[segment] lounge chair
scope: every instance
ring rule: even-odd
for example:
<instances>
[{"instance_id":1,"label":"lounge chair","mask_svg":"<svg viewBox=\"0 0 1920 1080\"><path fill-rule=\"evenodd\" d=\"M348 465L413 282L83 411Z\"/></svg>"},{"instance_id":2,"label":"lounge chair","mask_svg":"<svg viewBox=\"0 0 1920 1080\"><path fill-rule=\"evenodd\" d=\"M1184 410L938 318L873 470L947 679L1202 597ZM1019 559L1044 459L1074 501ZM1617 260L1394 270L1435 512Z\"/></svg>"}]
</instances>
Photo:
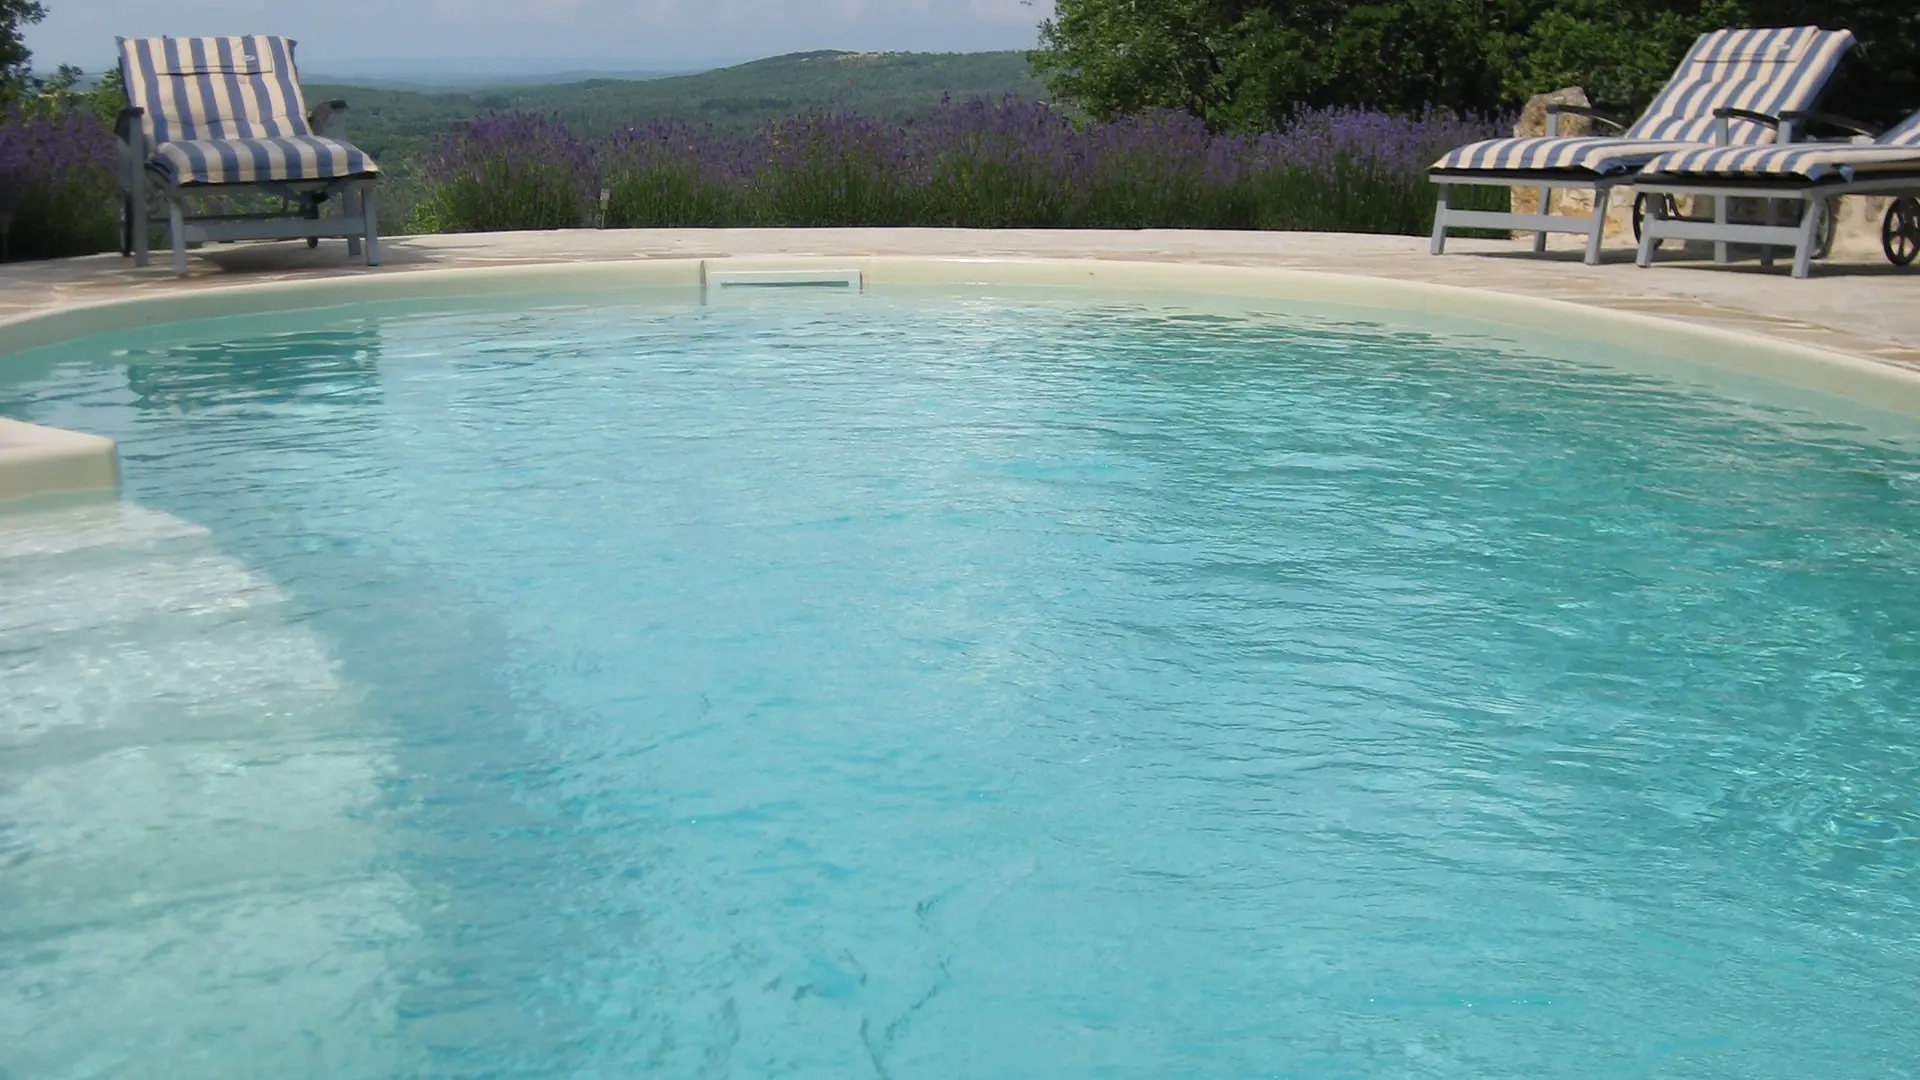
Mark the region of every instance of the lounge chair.
<instances>
[{"instance_id":1,"label":"lounge chair","mask_svg":"<svg viewBox=\"0 0 1920 1080\"><path fill-rule=\"evenodd\" d=\"M1491 139L1455 149L1431 166L1430 179L1440 187L1430 251L1442 254L1448 228L1489 228L1534 231L1534 251L1544 251L1547 232L1586 233L1586 263L1598 263L1610 189L1629 181L1643 163L1686 144L1752 145L1792 139L1791 124L1776 125L1741 119L1740 112L1774 116L1810 108L1855 38L1849 31L1807 27L1721 30L1701 35L1646 112L1629 127L1591 107L1548 105L1546 136ZM1459 184L1541 188L1538 214L1453 209L1449 207L1450 187ZM1594 210L1589 216L1551 215L1550 194L1555 187L1593 189ZM1582 115L1622 132L1617 136L1557 136L1558 118L1564 114Z\"/></svg>"},{"instance_id":2,"label":"lounge chair","mask_svg":"<svg viewBox=\"0 0 1920 1080\"><path fill-rule=\"evenodd\" d=\"M1865 194L1897 194L1882 220L1882 250L1895 266L1909 265L1920 252L1920 165L1920 111L1896 126L1876 136L1872 128L1857 122L1817 113L1782 114L1776 122L1826 123L1872 140L1868 142L1810 142L1762 147L1707 148L1672 152L1649 161L1635 182L1636 189L1653 196L1639 241L1638 264L1648 266L1659 243L1666 239L1712 240L1716 246L1716 262L1725 262L1727 243L1760 244L1762 265L1771 265L1774 246L1793 249L1792 277L1807 277L1812 259L1824 250L1839 196ZM1678 195L1711 196L1715 201L1715 220L1702 222L1677 217L1669 200ZM1729 223L1725 210L1730 197L1765 200L1768 224ZM1798 204L1793 225L1776 224L1782 204Z\"/></svg>"},{"instance_id":3,"label":"lounge chair","mask_svg":"<svg viewBox=\"0 0 1920 1080\"><path fill-rule=\"evenodd\" d=\"M119 39L126 103L115 129L122 144L123 254L132 254L139 267L148 263L149 189L157 188L166 202L174 273L185 275L187 242L306 238L313 247L320 238L346 238L350 255L364 254L368 266L379 265L375 191L379 170L368 155L339 138L323 135L331 118L344 122L345 101L330 101L306 111L293 58L295 41L269 35L248 37ZM185 201L190 194L264 193L285 200L281 211L190 216ZM338 195L333 218L320 213Z\"/></svg>"}]
</instances>

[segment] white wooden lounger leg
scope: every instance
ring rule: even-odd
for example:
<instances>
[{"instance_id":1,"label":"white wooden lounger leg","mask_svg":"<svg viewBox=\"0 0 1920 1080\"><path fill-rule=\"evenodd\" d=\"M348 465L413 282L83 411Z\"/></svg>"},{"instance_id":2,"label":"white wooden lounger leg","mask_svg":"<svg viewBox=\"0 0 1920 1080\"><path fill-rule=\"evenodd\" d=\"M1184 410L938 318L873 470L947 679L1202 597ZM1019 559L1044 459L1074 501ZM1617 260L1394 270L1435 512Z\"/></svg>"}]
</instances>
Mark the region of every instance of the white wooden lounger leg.
<instances>
[{"instance_id":1,"label":"white wooden lounger leg","mask_svg":"<svg viewBox=\"0 0 1920 1080\"><path fill-rule=\"evenodd\" d=\"M1665 197L1656 195L1646 198L1644 202L1645 214L1641 224L1641 231L1636 258L1636 264L1641 267L1649 266L1660 241L1656 234L1660 223L1665 221L1664 209Z\"/></svg>"},{"instance_id":2,"label":"white wooden lounger leg","mask_svg":"<svg viewBox=\"0 0 1920 1080\"><path fill-rule=\"evenodd\" d=\"M1539 215L1545 216L1551 213L1551 187L1543 186L1537 189L1538 200L1536 211ZM1546 116L1544 130L1545 135L1550 138L1558 136L1559 115L1556 111L1549 109ZM1547 232L1538 230L1534 235L1533 249L1534 253L1542 253L1546 250Z\"/></svg>"},{"instance_id":3,"label":"white wooden lounger leg","mask_svg":"<svg viewBox=\"0 0 1920 1080\"><path fill-rule=\"evenodd\" d=\"M168 203L171 249L172 247L171 269L176 276L184 277L188 274L186 248L186 228L184 210L180 197L169 191Z\"/></svg>"},{"instance_id":4,"label":"white wooden lounger leg","mask_svg":"<svg viewBox=\"0 0 1920 1080\"><path fill-rule=\"evenodd\" d=\"M1724 233L1724 228L1728 223L1728 199L1724 196L1716 195L1712 197L1714 204L1714 222ZM1729 261L1728 243L1724 240L1715 240L1713 247L1713 260L1716 265L1726 265Z\"/></svg>"},{"instance_id":5,"label":"white wooden lounger leg","mask_svg":"<svg viewBox=\"0 0 1920 1080\"><path fill-rule=\"evenodd\" d=\"M1802 215L1792 271L1793 278L1806 278L1810 271L1810 265L1821 225L1821 208L1817 199L1808 198Z\"/></svg>"},{"instance_id":6,"label":"white wooden lounger leg","mask_svg":"<svg viewBox=\"0 0 1920 1080\"><path fill-rule=\"evenodd\" d=\"M1440 184L1438 188L1438 197L1429 254L1438 255L1443 253L1445 244L1450 190L1450 185Z\"/></svg>"},{"instance_id":7,"label":"white wooden lounger leg","mask_svg":"<svg viewBox=\"0 0 1920 1080\"><path fill-rule=\"evenodd\" d=\"M1593 204L1593 216L1589 226L1588 241L1584 261L1588 265L1595 265L1599 263L1608 203L1610 196L1610 188L1605 185L1597 185L1594 191Z\"/></svg>"},{"instance_id":8,"label":"white wooden lounger leg","mask_svg":"<svg viewBox=\"0 0 1920 1080\"><path fill-rule=\"evenodd\" d=\"M1770 198L1765 200L1764 224L1770 228L1779 225L1778 210L1780 206L1780 200ZM1759 250L1759 260L1762 267L1769 269L1773 266L1774 256L1774 246L1770 244L1761 244Z\"/></svg>"},{"instance_id":9,"label":"white wooden lounger leg","mask_svg":"<svg viewBox=\"0 0 1920 1080\"><path fill-rule=\"evenodd\" d=\"M132 163L130 177L130 209L133 254L136 267L146 267L150 261L150 245L151 213L146 185L146 173L143 158L136 158Z\"/></svg>"},{"instance_id":10,"label":"white wooden lounger leg","mask_svg":"<svg viewBox=\"0 0 1920 1080\"><path fill-rule=\"evenodd\" d=\"M364 229L366 266L379 266L380 256L378 232L376 192L373 184L369 183L361 188L362 225Z\"/></svg>"},{"instance_id":11,"label":"white wooden lounger leg","mask_svg":"<svg viewBox=\"0 0 1920 1080\"><path fill-rule=\"evenodd\" d=\"M337 217L344 222L361 216L360 200L362 189L357 183L347 183L340 191L338 197ZM362 244L360 235L348 235L346 239L349 257L356 257L362 255Z\"/></svg>"}]
</instances>

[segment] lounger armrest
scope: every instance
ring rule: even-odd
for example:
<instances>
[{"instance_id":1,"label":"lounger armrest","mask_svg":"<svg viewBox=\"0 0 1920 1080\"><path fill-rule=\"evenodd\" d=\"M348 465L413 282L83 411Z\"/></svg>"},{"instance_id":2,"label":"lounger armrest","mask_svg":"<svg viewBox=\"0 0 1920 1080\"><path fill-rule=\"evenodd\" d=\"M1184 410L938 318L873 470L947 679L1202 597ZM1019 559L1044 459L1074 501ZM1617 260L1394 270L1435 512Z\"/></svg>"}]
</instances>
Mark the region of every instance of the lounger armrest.
<instances>
[{"instance_id":1,"label":"lounger armrest","mask_svg":"<svg viewBox=\"0 0 1920 1080\"><path fill-rule=\"evenodd\" d=\"M1722 107L1714 110L1713 115L1714 119L1748 121L1765 125L1777 129L1783 120L1791 121L1795 118L1790 114L1773 115L1752 110L1730 107Z\"/></svg>"},{"instance_id":2,"label":"lounger armrest","mask_svg":"<svg viewBox=\"0 0 1920 1080\"><path fill-rule=\"evenodd\" d=\"M1881 133L1881 129L1873 125L1834 114L1804 110L1791 110L1780 113L1781 119L1798 123L1807 122L1814 122L1837 128L1868 137L1876 137Z\"/></svg>"},{"instance_id":3,"label":"lounger armrest","mask_svg":"<svg viewBox=\"0 0 1920 1080\"><path fill-rule=\"evenodd\" d=\"M317 134L322 134L333 112L344 113L348 108L348 102L342 98L318 103L310 111L308 117L310 130Z\"/></svg>"},{"instance_id":4,"label":"lounger armrest","mask_svg":"<svg viewBox=\"0 0 1920 1080\"><path fill-rule=\"evenodd\" d=\"M1547 104L1545 113L1550 117L1562 114L1571 114L1583 116L1611 127L1617 131L1624 131L1627 126L1622 120L1592 107L1569 104Z\"/></svg>"}]
</instances>

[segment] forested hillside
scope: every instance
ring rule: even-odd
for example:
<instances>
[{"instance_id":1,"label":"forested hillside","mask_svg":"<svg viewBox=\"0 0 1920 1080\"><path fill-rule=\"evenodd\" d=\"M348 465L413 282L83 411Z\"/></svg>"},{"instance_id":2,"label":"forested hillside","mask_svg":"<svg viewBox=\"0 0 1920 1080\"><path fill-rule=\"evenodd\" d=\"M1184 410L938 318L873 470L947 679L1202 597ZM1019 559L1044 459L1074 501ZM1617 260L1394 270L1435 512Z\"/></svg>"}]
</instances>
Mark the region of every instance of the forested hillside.
<instances>
[{"instance_id":1,"label":"forested hillside","mask_svg":"<svg viewBox=\"0 0 1920 1080\"><path fill-rule=\"evenodd\" d=\"M562 85L523 85L465 92L430 93L319 83L304 86L308 100L348 99L352 140L384 162L400 163L415 158L453 125L489 111L531 110L555 115L580 135L598 136L657 119L680 119L730 130L753 129L778 118L813 109L851 110L879 120L902 120L927 113L948 93L954 97L1018 95L1032 99L1043 94L1019 51L958 54L813 52L781 56L699 74L642 80L598 80Z\"/></svg>"}]
</instances>

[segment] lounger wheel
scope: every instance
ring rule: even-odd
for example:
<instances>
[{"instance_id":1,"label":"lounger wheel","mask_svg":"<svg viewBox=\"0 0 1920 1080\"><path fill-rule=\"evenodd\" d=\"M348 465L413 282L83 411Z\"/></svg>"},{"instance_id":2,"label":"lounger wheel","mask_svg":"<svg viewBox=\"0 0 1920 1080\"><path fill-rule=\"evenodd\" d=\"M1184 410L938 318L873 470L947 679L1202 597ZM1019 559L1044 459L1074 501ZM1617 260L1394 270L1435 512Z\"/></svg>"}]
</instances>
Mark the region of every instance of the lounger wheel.
<instances>
[{"instance_id":1,"label":"lounger wheel","mask_svg":"<svg viewBox=\"0 0 1920 1080\"><path fill-rule=\"evenodd\" d=\"M1640 241L1647 207L1650 199L1657 197L1646 193L1636 194L1632 209L1631 222L1636 244ZM1677 205L1671 195L1662 194L1657 196L1661 201L1661 216L1669 218L1678 217Z\"/></svg>"},{"instance_id":2,"label":"lounger wheel","mask_svg":"<svg viewBox=\"0 0 1920 1080\"><path fill-rule=\"evenodd\" d=\"M1808 213L1816 212L1822 215L1818 224L1816 244L1811 257L1824 260L1830 254L1837 229L1837 220L1839 207L1837 198L1828 197L1808 204Z\"/></svg>"},{"instance_id":3,"label":"lounger wheel","mask_svg":"<svg viewBox=\"0 0 1920 1080\"><path fill-rule=\"evenodd\" d=\"M309 237L306 241L307 245L310 249L314 249L318 247L319 241L318 237Z\"/></svg>"},{"instance_id":4,"label":"lounger wheel","mask_svg":"<svg viewBox=\"0 0 1920 1080\"><path fill-rule=\"evenodd\" d=\"M1882 244L1885 255L1893 265L1903 267L1911 264L1920 252L1920 200L1910 196L1904 196L1894 200L1887 210L1882 225Z\"/></svg>"}]
</instances>

